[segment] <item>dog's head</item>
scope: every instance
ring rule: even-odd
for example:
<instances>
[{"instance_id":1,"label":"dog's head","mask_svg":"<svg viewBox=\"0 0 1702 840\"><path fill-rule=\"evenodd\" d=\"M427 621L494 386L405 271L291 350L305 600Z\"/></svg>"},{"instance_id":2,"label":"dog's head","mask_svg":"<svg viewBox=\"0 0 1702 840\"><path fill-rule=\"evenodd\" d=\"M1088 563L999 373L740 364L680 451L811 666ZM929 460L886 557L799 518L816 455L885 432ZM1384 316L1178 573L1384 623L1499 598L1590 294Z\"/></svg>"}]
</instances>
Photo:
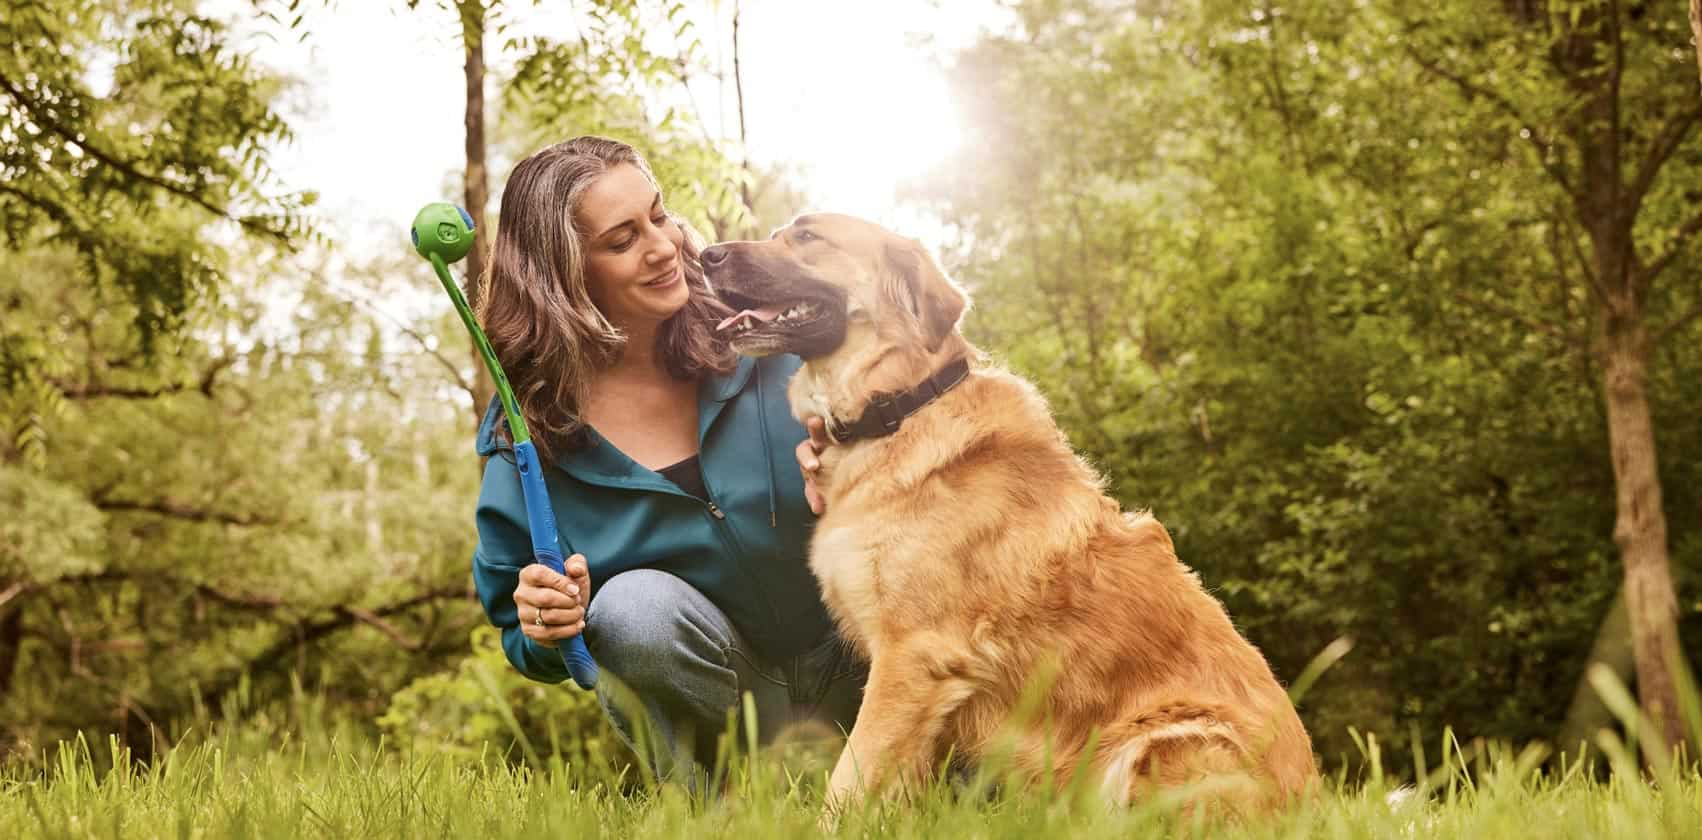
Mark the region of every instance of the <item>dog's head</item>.
<instances>
[{"instance_id":1,"label":"dog's head","mask_svg":"<svg viewBox=\"0 0 1702 840\"><path fill-rule=\"evenodd\" d=\"M758 356L790 352L809 360L835 353L853 332L868 330L879 344L903 348L918 347L934 353L954 330L968 300L947 278L921 244L863 220L838 214L810 214L776 231L768 241L728 242L705 249L701 257L709 282L717 296L739 313L718 326L732 333L733 348L744 355Z\"/></svg>"}]
</instances>

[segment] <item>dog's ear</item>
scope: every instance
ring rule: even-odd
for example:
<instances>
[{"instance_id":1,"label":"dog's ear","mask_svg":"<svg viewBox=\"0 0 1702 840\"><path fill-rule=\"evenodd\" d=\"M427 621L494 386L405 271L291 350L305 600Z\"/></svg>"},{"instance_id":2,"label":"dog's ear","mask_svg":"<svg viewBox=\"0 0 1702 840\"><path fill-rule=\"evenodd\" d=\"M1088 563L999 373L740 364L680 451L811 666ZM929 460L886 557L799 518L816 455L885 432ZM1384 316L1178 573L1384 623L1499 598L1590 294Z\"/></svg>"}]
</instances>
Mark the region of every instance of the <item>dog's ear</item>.
<instances>
[{"instance_id":1,"label":"dog's ear","mask_svg":"<svg viewBox=\"0 0 1702 840\"><path fill-rule=\"evenodd\" d=\"M915 320L929 352L936 351L956 326L967 305L967 298L942 272L923 246L914 239L889 243L885 246L885 256L891 270L882 288L883 296L897 309Z\"/></svg>"}]
</instances>

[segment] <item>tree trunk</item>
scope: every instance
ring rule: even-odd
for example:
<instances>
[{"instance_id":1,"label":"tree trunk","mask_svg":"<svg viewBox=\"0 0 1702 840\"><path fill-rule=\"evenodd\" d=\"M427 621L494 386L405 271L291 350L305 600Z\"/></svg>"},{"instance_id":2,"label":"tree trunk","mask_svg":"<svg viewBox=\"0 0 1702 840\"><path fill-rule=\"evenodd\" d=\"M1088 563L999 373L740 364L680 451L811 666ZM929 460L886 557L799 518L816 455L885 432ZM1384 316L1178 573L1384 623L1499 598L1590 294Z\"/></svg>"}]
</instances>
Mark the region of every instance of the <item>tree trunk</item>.
<instances>
[{"instance_id":1,"label":"tree trunk","mask_svg":"<svg viewBox=\"0 0 1702 840\"><path fill-rule=\"evenodd\" d=\"M1649 338L1638 303L1626 300L1616 311L1603 313L1600 337L1603 367L1603 389L1616 491L1617 513L1614 534L1625 569L1623 593L1628 612L1636 664L1637 692L1644 710L1654 722L1668 749L1678 746L1683 740L1683 724L1677 700L1674 657L1678 656L1676 596L1670 574L1666 527L1647 389Z\"/></svg>"},{"instance_id":2,"label":"tree trunk","mask_svg":"<svg viewBox=\"0 0 1702 840\"><path fill-rule=\"evenodd\" d=\"M1598 355L1616 494L1616 519L1613 533L1625 571L1622 592L1629 618L1639 698L1643 711L1653 721L1662 744L1644 744L1648 749L1675 749L1682 741L1683 725L1676 692L1677 606L1670 572L1665 518L1648 394L1648 373L1651 354L1645 307L1652 279L1641 274L1634 233L1640 197L1627 188L1626 148L1631 135L1621 94L1625 60L1621 9L1611 4L1590 8L1557 45L1552 57L1583 102L1569 130L1578 145L1581 179L1573 196L1580 226L1589 234L1593 250Z\"/></svg>"},{"instance_id":3,"label":"tree trunk","mask_svg":"<svg viewBox=\"0 0 1702 840\"><path fill-rule=\"evenodd\" d=\"M22 623L23 605L12 606L0 620L0 697L8 695L12 686L22 641Z\"/></svg>"},{"instance_id":4,"label":"tree trunk","mask_svg":"<svg viewBox=\"0 0 1702 840\"><path fill-rule=\"evenodd\" d=\"M1693 35L1693 44L1697 56L1699 72L1699 79L1702 79L1702 0L1690 0L1690 22Z\"/></svg>"},{"instance_id":5,"label":"tree trunk","mask_svg":"<svg viewBox=\"0 0 1702 840\"><path fill-rule=\"evenodd\" d=\"M485 65L483 48L487 9L483 0L461 0L458 5L462 23L465 52L464 74L466 83L465 126L465 209L471 217L477 234L476 245L468 255L466 262L465 294L470 304L477 309L493 231L487 229L486 216L489 194L487 175L484 108L485 104L484 89ZM494 383L479 353L474 347L474 413L476 425L494 394Z\"/></svg>"}]
</instances>

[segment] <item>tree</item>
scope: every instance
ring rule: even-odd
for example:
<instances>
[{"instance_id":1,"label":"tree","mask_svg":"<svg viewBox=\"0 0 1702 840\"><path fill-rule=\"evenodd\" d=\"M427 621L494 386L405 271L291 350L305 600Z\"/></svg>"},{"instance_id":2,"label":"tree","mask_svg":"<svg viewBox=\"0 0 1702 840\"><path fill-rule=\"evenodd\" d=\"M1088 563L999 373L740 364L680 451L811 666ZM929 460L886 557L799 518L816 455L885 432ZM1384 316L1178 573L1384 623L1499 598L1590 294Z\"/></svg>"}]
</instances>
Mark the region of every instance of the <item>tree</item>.
<instances>
[{"instance_id":1,"label":"tree","mask_svg":"<svg viewBox=\"0 0 1702 840\"><path fill-rule=\"evenodd\" d=\"M1353 752L1346 725L1400 735L1454 730L1524 740L1553 736L1623 570L1611 562L1615 481L1595 322L1577 255L1592 251L1588 232L1531 141L1492 98L1470 95L1419 60L1469 80L1495 79L1511 101L1545 118L1532 133L1560 139L1575 96L1525 26L1465 4L1144 4L1136 17L1124 5L1080 0L1019 3L1016 33L987 38L957 59L955 85L976 143L920 191L963 236L949 261L977 298L966 326L981 342L1040 384L1072 439L1106 472L1126 505L1153 508L1250 636L1289 678L1334 637L1351 634L1358 646L1309 696L1303 712L1327 758ZM1697 264L1692 250L1665 250L1684 223L1685 187L1702 150L1681 124L1693 80L1673 73L1674 20L1651 10L1628 24L1621 149L1626 156L1671 144L1636 216L1639 248L1661 247L1677 277ZM1694 424L1697 321L1683 317L1702 297L1692 285L1671 282L1646 298L1670 326L1647 384L1668 470L1686 471L1702 449ZM1674 481L1668 507L1695 522L1692 482ZM1695 541L1678 545L1683 568L1702 568Z\"/></svg>"},{"instance_id":2,"label":"tree","mask_svg":"<svg viewBox=\"0 0 1702 840\"><path fill-rule=\"evenodd\" d=\"M1702 77L1702 0L1691 0L1690 7L1690 20L1693 38L1693 43L1697 55L1699 71L1699 77Z\"/></svg>"},{"instance_id":3,"label":"tree","mask_svg":"<svg viewBox=\"0 0 1702 840\"><path fill-rule=\"evenodd\" d=\"M469 302L476 307L488 259L490 238L487 226L489 196L485 122L485 75L484 38L488 9L483 0L456 0L460 15L465 56L464 70L466 91L464 111L466 171L465 180L465 201L476 230L486 231L485 242L467 255L465 290ZM475 424L494 394L494 383L489 372L474 349L474 386L472 390Z\"/></svg>"},{"instance_id":4,"label":"tree","mask_svg":"<svg viewBox=\"0 0 1702 840\"><path fill-rule=\"evenodd\" d=\"M1393 10L1413 62L1457 91L1464 103L1519 134L1530 158L1547 175L1560 236L1588 246L1587 258L1556 266L1563 281L1583 291L1587 310L1545 313L1544 320L1574 318L1590 327L1590 353L1598 369L1616 488L1617 517L1612 534L1621 551L1640 702L1670 748L1684 740L1674 663L1682 654L1677 635L1677 610L1649 390L1653 349L1702 313L1702 308L1679 309L1661 291L1673 262L1687 253L1702 216L1673 201L1699 161L1692 138L1702 107L1697 81L1679 70L1668 45L1686 30L1676 13L1608 0L1541 9L1530 3L1508 3L1501 18L1454 11ZM1499 80L1511 76L1527 80L1520 91Z\"/></svg>"},{"instance_id":5,"label":"tree","mask_svg":"<svg viewBox=\"0 0 1702 840\"><path fill-rule=\"evenodd\" d=\"M49 472L49 453L62 454L77 401L98 398L134 399L211 386L223 369L207 366L199 380L175 378L183 366L161 358L161 347L176 351L192 312L219 299L229 281L215 229L234 229L286 249L311 236L301 212L313 196L283 192L267 165L268 146L289 133L270 105L280 86L233 51L221 24L195 14L188 2L60 0L7 5L0 17L0 177L0 233L6 248L0 303L0 492L22 516L8 525L7 549L0 553L0 690L11 702L27 657L25 609L36 587L98 569L100 507ZM40 321L36 302L51 295L66 303L53 320ZM133 372L163 366L173 376L148 383L124 382ZM100 357L82 357L67 345L101 341L109 350Z\"/></svg>"},{"instance_id":6,"label":"tree","mask_svg":"<svg viewBox=\"0 0 1702 840\"><path fill-rule=\"evenodd\" d=\"M9 105L0 114L0 233L7 248L24 249L43 243L64 243L80 258L78 270L68 275L118 302L131 303L139 355L151 356L160 337L171 335L199 299L216 296L225 280L218 268L217 247L195 232L212 223L225 223L269 241L289 245L310 234L301 210L313 196L283 192L267 166L267 145L286 138L289 131L269 105L279 83L261 74L231 48L221 25L192 13L188 3L165 0L126 3L60 0L9 5L0 15L0 97ZM42 456L43 410L53 403L51 388L40 382L39 371L52 365L49 352L0 326L0 387L42 397L11 428L10 442L37 463Z\"/></svg>"}]
</instances>

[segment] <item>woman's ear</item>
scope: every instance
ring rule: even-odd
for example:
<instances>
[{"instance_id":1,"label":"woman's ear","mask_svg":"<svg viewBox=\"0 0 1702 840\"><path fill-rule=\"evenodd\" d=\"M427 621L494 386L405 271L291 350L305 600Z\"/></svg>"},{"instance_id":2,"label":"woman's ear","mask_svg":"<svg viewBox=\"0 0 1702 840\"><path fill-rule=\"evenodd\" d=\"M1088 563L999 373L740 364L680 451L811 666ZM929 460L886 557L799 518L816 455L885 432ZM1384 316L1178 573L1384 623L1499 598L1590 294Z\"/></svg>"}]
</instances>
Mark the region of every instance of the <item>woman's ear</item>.
<instances>
[{"instance_id":1,"label":"woman's ear","mask_svg":"<svg viewBox=\"0 0 1702 840\"><path fill-rule=\"evenodd\" d=\"M913 318L930 353L936 351L955 328L967 305L967 298L942 272L923 246L914 239L886 244L885 256L890 268L888 279L882 286L883 297L899 311Z\"/></svg>"}]
</instances>

